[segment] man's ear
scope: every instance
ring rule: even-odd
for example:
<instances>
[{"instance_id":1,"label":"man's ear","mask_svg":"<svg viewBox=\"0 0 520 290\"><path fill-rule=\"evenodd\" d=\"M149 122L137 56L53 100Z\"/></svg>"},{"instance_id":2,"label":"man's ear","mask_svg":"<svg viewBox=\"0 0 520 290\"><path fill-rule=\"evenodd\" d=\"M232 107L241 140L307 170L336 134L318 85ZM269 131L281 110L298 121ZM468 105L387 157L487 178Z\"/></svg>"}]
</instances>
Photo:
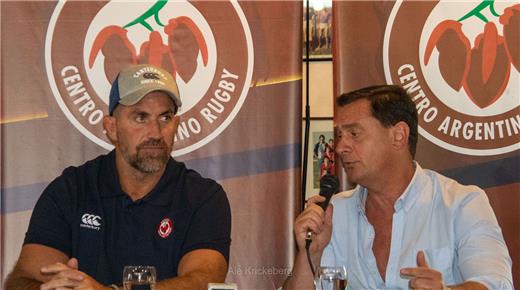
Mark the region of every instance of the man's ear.
<instances>
[{"instance_id":1,"label":"man's ear","mask_svg":"<svg viewBox=\"0 0 520 290\"><path fill-rule=\"evenodd\" d=\"M117 136L116 123L117 121L115 117L107 115L105 115L103 119L103 127L106 135L112 144L115 145L117 142Z\"/></svg>"},{"instance_id":2,"label":"man's ear","mask_svg":"<svg viewBox=\"0 0 520 290\"><path fill-rule=\"evenodd\" d=\"M400 121L393 126L392 133L393 141L392 143L394 148L400 150L405 149L403 150L408 150L408 144L409 134L410 130L408 125L404 122Z\"/></svg>"}]
</instances>

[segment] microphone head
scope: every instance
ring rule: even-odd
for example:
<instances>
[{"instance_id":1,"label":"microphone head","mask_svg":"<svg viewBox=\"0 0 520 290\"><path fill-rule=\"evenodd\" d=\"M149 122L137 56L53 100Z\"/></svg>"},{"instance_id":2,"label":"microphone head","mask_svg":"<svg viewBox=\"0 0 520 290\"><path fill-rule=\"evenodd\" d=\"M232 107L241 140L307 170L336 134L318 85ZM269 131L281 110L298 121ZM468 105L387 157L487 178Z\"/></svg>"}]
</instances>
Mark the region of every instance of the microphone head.
<instances>
[{"instance_id":1,"label":"microphone head","mask_svg":"<svg viewBox=\"0 0 520 290\"><path fill-rule=\"evenodd\" d=\"M323 202L322 202L321 206L325 211L333 194L337 193L339 190L339 181L337 177L333 175L327 174L320 179L320 190L319 194L327 199Z\"/></svg>"}]
</instances>

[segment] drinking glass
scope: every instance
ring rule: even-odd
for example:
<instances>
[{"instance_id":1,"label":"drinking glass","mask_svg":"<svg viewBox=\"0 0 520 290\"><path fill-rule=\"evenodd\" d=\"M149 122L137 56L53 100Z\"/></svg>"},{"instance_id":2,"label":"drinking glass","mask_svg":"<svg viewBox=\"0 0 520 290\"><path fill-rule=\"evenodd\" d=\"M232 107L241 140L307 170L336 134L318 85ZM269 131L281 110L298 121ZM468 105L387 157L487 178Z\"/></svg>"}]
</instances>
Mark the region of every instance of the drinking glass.
<instances>
[{"instance_id":1,"label":"drinking glass","mask_svg":"<svg viewBox=\"0 0 520 290\"><path fill-rule=\"evenodd\" d=\"M124 290L152 290L155 288L156 280L156 271L155 267L151 266L125 266L123 273L123 284Z\"/></svg>"},{"instance_id":2,"label":"drinking glass","mask_svg":"<svg viewBox=\"0 0 520 290\"><path fill-rule=\"evenodd\" d=\"M314 283L317 290L346 290L348 285L346 266L327 266L325 267L317 267L315 272L315 276Z\"/></svg>"}]
</instances>

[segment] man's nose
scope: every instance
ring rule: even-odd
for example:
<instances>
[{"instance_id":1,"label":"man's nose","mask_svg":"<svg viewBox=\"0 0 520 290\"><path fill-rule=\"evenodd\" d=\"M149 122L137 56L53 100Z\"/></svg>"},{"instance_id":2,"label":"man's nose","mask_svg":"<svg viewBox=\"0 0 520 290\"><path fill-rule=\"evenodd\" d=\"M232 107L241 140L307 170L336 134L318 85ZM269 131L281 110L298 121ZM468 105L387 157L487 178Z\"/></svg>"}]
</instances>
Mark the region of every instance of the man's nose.
<instances>
[{"instance_id":1,"label":"man's nose","mask_svg":"<svg viewBox=\"0 0 520 290\"><path fill-rule=\"evenodd\" d=\"M338 141L335 148L336 153L339 154L352 152L352 143L350 139L342 136Z\"/></svg>"},{"instance_id":2,"label":"man's nose","mask_svg":"<svg viewBox=\"0 0 520 290\"><path fill-rule=\"evenodd\" d=\"M159 121L150 121L148 125L148 137L155 139L157 139L161 138L161 126Z\"/></svg>"}]
</instances>

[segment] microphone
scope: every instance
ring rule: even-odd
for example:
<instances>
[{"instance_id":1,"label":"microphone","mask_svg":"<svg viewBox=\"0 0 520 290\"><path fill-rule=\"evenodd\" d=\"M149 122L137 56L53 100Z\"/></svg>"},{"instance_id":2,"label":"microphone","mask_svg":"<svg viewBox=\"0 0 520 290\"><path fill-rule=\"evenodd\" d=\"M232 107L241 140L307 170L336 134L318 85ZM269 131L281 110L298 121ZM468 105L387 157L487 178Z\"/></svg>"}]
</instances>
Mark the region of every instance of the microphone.
<instances>
[{"instance_id":1,"label":"microphone","mask_svg":"<svg viewBox=\"0 0 520 290\"><path fill-rule=\"evenodd\" d=\"M325 197L325 201L323 201L320 205L324 211L327 209L328 205L333 194L337 193L339 190L339 181L337 177L333 175L327 174L320 179L320 190L319 195ZM312 241L312 236L313 234L311 230L308 230L306 237L306 247L307 249Z\"/></svg>"}]
</instances>

